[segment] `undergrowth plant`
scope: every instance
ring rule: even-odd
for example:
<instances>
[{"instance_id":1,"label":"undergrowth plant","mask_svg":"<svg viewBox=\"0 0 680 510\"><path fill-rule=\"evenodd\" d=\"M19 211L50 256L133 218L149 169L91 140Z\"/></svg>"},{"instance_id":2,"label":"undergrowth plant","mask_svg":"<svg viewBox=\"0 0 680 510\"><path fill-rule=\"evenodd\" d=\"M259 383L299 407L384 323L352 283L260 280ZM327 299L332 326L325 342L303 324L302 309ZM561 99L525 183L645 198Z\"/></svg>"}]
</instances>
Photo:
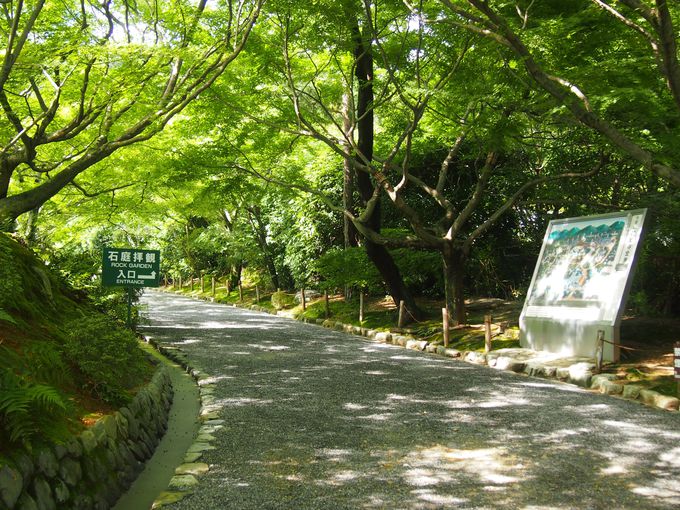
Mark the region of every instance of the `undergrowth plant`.
<instances>
[{"instance_id":1,"label":"undergrowth plant","mask_svg":"<svg viewBox=\"0 0 680 510\"><path fill-rule=\"evenodd\" d=\"M29 450L36 439L56 440L63 437L66 427L64 417L69 406L57 388L39 381L42 379L34 376L43 372L52 354L42 357L38 351L34 351L33 361L38 361L37 365L31 365L26 358L22 358L12 350L0 345L0 439L2 444L21 444ZM46 378L50 379L54 377L49 368L45 373Z\"/></svg>"},{"instance_id":2,"label":"undergrowth plant","mask_svg":"<svg viewBox=\"0 0 680 510\"><path fill-rule=\"evenodd\" d=\"M114 406L125 405L132 397L130 390L141 384L149 374L150 366L144 353L138 346L136 338L132 333L117 326L111 319L101 316L92 316L72 321L67 324L68 335L64 347L65 355L79 375L80 383L94 397Z\"/></svg>"}]
</instances>

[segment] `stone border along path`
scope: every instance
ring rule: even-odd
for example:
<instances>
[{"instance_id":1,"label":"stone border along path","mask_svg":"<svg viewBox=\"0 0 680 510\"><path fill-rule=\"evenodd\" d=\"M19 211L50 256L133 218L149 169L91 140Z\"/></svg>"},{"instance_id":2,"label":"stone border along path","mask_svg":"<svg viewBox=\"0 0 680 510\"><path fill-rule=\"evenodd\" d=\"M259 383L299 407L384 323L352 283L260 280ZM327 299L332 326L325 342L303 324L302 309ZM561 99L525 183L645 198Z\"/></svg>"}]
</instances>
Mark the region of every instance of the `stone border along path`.
<instances>
[{"instance_id":1,"label":"stone border along path","mask_svg":"<svg viewBox=\"0 0 680 510\"><path fill-rule=\"evenodd\" d=\"M680 399L662 394L635 384L624 384L617 382L619 378L614 374L597 374L594 359L584 357L562 357L557 354L522 348L508 348L491 351L488 355L477 351L462 351L446 347L413 337L369 329L326 319L308 320L282 315L289 318L358 336L368 338L377 342L395 345L410 349L448 357L479 365L487 365L495 369L521 373L534 377L559 380L597 391L604 394L635 401L650 406L669 411L680 411ZM249 307L238 307L276 315L280 315L263 307L254 305ZM214 298L190 297L214 303ZM171 294L183 295L179 291Z\"/></svg>"},{"instance_id":2,"label":"stone border along path","mask_svg":"<svg viewBox=\"0 0 680 510\"><path fill-rule=\"evenodd\" d=\"M394 350L395 346L356 342L330 330L319 337L312 328L221 305L213 305L169 294L156 294L151 305L160 312L148 330L161 338L159 346L181 363L195 365L191 371L202 389L202 434L184 460L201 465L202 479L183 466L156 508L168 505L179 510L234 508L487 508L677 508L680 502L680 427L675 414L650 410L616 398L605 403L602 397L559 382L537 382L500 371ZM347 378L338 387L337 377Z\"/></svg>"}]
</instances>

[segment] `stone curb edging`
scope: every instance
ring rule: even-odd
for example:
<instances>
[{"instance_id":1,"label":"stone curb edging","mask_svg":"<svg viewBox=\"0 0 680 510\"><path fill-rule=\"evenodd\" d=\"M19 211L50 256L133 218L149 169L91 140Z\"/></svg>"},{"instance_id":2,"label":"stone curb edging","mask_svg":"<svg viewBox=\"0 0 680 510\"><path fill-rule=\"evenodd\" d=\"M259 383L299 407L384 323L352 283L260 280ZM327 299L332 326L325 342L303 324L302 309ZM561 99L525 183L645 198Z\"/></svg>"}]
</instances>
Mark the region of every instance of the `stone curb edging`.
<instances>
[{"instance_id":1,"label":"stone curb edging","mask_svg":"<svg viewBox=\"0 0 680 510\"><path fill-rule=\"evenodd\" d=\"M574 362L566 365L554 358L544 361L540 359L539 353L526 349L501 349L487 354L476 351L462 351L427 342L413 337L368 329L327 319L300 319L289 317L293 319L358 336L368 338L380 343L388 343L406 348L445 356L480 365L487 365L495 369L512 371L534 377L554 379L573 384L605 394L636 401L657 408L669 411L680 411L680 399L662 394L635 384L621 384L615 374L596 374L596 365L590 358L573 358ZM274 311L256 305L240 306L234 304L231 306L279 315ZM213 302L215 298L206 298L199 296L188 296ZM178 291L171 292L184 295Z\"/></svg>"},{"instance_id":2,"label":"stone curb edging","mask_svg":"<svg viewBox=\"0 0 680 510\"><path fill-rule=\"evenodd\" d=\"M54 510L61 508L92 510L108 510L128 488L142 470L145 462L150 458L167 428L167 423L173 396L173 388L167 369L161 365L156 371L150 383L138 392L129 404L111 415L104 416L91 427L65 443L42 449L31 456L23 453L15 459L15 467L5 465L0 468L0 507L9 509L44 510Z\"/></svg>"},{"instance_id":3,"label":"stone curb edging","mask_svg":"<svg viewBox=\"0 0 680 510\"><path fill-rule=\"evenodd\" d=\"M215 439L212 434L224 426L224 420L219 419L213 396L215 384L211 382L212 378L201 369L190 365L185 354L181 349L162 344L152 339L147 339L148 343L166 357L183 367L192 377L198 385L201 405L198 418L202 421L197 437L186 452L183 463L175 469L175 474L170 481L166 490L161 492L152 505L152 509L158 509L176 502L191 494L198 483L198 477L210 471L209 464L199 462L204 452L216 448L210 444Z\"/></svg>"}]
</instances>

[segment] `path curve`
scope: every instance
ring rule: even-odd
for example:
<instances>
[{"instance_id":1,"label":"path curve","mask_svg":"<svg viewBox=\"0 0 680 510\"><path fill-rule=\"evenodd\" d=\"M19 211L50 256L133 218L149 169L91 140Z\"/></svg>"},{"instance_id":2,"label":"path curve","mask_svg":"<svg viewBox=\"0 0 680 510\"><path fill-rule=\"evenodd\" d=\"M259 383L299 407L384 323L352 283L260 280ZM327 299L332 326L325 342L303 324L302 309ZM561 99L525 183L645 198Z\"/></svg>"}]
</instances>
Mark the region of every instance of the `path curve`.
<instances>
[{"instance_id":1,"label":"path curve","mask_svg":"<svg viewBox=\"0 0 680 510\"><path fill-rule=\"evenodd\" d=\"M215 401L225 426L214 433L213 450L205 452L202 460L211 466L193 495L169 507L173 509L283 509L570 508L677 508L680 503L680 415L650 408L632 402L595 394L567 384L532 378L383 344L267 314L155 292L144 295L151 323L144 331L163 344L181 347L191 363L213 376Z\"/></svg>"}]
</instances>

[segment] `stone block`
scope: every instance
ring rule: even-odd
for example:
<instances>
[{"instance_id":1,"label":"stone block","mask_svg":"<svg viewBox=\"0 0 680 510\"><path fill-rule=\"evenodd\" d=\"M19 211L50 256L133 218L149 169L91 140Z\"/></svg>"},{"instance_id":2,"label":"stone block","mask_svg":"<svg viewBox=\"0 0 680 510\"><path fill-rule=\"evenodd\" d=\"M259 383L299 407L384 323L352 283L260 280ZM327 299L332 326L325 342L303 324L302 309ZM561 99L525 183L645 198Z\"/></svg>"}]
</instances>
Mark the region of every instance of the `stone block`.
<instances>
[{"instance_id":1,"label":"stone block","mask_svg":"<svg viewBox=\"0 0 680 510\"><path fill-rule=\"evenodd\" d=\"M172 490L185 490L194 488L198 483L198 481L195 476L191 475L174 475L168 484L168 488Z\"/></svg>"},{"instance_id":2,"label":"stone block","mask_svg":"<svg viewBox=\"0 0 680 510\"><path fill-rule=\"evenodd\" d=\"M54 498L59 508L64 508L64 504L70 497L70 492L68 488L64 482L60 480L56 480L53 484Z\"/></svg>"},{"instance_id":3,"label":"stone block","mask_svg":"<svg viewBox=\"0 0 680 510\"><path fill-rule=\"evenodd\" d=\"M616 380L617 378L616 374L597 374L592 376L591 381L591 389L600 389L603 384L610 381Z\"/></svg>"},{"instance_id":4,"label":"stone block","mask_svg":"<svg viewBox=\"0 0 680 510\"><path fill-rule=\"evenodd\" d=\"M661 409L677 411L680 406L680 399L670 396L660 394L654 395L653 404L654 406Z\"/></svg>"},{"instance_id":5,"label":"stone block","mask_svg":"<svg viewBox=\"0 0 680 510\"><path fill-rule=\"evenodd\" d=\"M406 341L406 348L414 350L423 351L425 350L428 345L428 343L429 342L420 340L411 339Z\"/></svg>"},{"instance_id":6,"label":"stone block","mask_svg":"<svg viewBox=\"0 0 680 510\"><path fill-rule=\"evenodd\" d=\"M181 465L175 469L175 474L180 475L188 475L199 476L208 472L209 470L209 465L205 463L186 463Z\"/></svg>"},{"instance_id":7,"label":"stone block","mask_svg":"<svg viewBox=\"0 0 680 510\"><path fill-rule=\"evenodd\" d=\"M68 450L68 454L72 457L78 459L83 456L83 446L81 442L76 438L74 438L69 440L66 444L66 449Z\"/></svg>"},{"instance_id":8,"label":"stone block","mask_svg":"<svg viewBox=\"0 0 680 510\"><path fill-rule=\"evenodd\" d=\"M568 367L569 373L568 379L571 383L587 388L591 387L591 380L596 366L594 363L586 362L579 362Z\"/></svg>"},{"instance_id":9,"label":"stone block","mask_svg":"<svg viewBox=\"0 0 680 510\"><path fill-rule=\"evenodd\" d=\"M100 421L105 432L108 438L110 438L114 440L118 438L118 427L115 419L112 415L108 415L103 417Z\"/></svg>"},{"instance_id":10,"label":"stone block","mask_svg":"<svg viewBox=\"0 0 680 510\"><path fill-rule=\"evenodd\" d=\"M539 363L535 362L527 362L524 368L523 373L533 377L539 377L543 375L544 366Z\"/></svg>"},{"instance_id":11,"label":"stone block","mask_svg":"<svg viewBox=\"0 0 680 510\"><path fill-rule=\"evenodd\" d=\"M475 364L486 364L486 355L487 354L475 351L471 351L465 354L464 361Z\"/></svg>"},{"instance_id":12,"label":"stone block","mask_svg":"<svg viewBox=\"0 0 680 510\"><path fill-rule=\"evenodd\" d=\"M13 508L22 492L23 488L24 479L20 473L6 465L0 466L0 501L3 502L6 508Z\"/></svg>"},{"instance_id":13,"label":"stone block","mask_svg":"<svg viewBox=\"0 0 680 510\"><path fill-rule=\"evenodd\" d=\"M495 363L493 367L499 370L506 370L518 373L523 372L526 365L526 363L517 360L506 356L501 356L495 359Z\"/></svg>"},{"instance_id":14,"label":"stone block","mask_svg":"<svg viewBox=\"0 0 680 510\"><path fill-rule=\"evenodd\" d=\"M189 493L185 492L169 491L164 491L155 500L152 505L152 510L161 508L168 505L181 501Z\"/></svg>"},{"instance_id":15,"label":"stone block","mask_svg":"<svg viewBox=\"0 0 680 510\"><path fill-rule=\"evenodd\" d=\"M79 437L85 454L90 454L97 446L97 441L95 436L92 431L86 430L81 433Z\"/></svg>"},{"instance_id":16,"label":"stone block","mask_svg":"<svg viewBox=\"0 0 680 510\"><path fill-rule=\"evenodd\" d=\"M643 388L640 392L639 396L640 400L646 404L650 405L654 405L654 401L658 393L652 390L644 389Z\"/></svg>"},{"instance_id":17,"label":"stone block","mask_svg":"<svg viewBox=\"0 0 680 510\"><path fill-rule=\"evenodd\" d=\"M623 393L624 385L618 383L611 380L605 380L600 382L599 388L601 393L611 395L622 395Z\"/></svg>"},{"instance_id":18,"label":"stone block","mask_svg":"<svg viewBox=\"0 0 680 510\"><path fill-rule=\"evenodd\" d=\"M632 384L626 384L623 388L623 392L622 394L624 398L633 399L637 399L640 395L642 387Z\"/></svg>"},{"instance_id":19,"label":"stone block","mask_svg":"<svg viewBox=\"0 0 680 510\"><path fill-rule=\"evenodd\" d=\"M54 446L53 451L58 461L62 459L67 455L68 451L65 445L63 444L58 444Z\"/></svg>"},{"instance_id":20,"label":"stone block","mask_svg":"<svg viewBox=\"0 0 680 510\"><path fill-rule=\"evenodd\" d=\"M37 477L33 482L31 491L37 506L41 510L56 510L57 505L50 486L45 479L41 477Z\"/></svg>"},{"instance_id":21,"label":"stone block","mask_svg":"<svg viewBox=\"0 0 680 510\"><path fill-rule=\"evenodd\" d=\"M402 335L392 335L392 342L394 345L398 345L402 347L406 347L409 340L409 338Z\"/></svg>"},{"instance_id":22,"label":"stone block","mask_svg":"<svg viewBox=\"0 0 680 510\"><path fill-rule=\"evenodd\" d=\"M15 467L19 470L24 480L31 480L35 472L36 468L32 459L25 453L21 453L14 458L15 463Z\"/></svg>"},{"instance_id":23,"label":"stone block","mask_svg":"<svg viewBox=\"0 0 680 510\"><path fill-rule=\"evenodd\" d=\"M31 497L28 493L24 492L17 503L17 510L40 510L36 502L33 497Z\"/></svg>"},{"instance_id":24,"label":"stone block","mask_svg":"<svg viewBox=\"0 0 680 510\"><path fill-rule=\"evenodd\" d=\"M55 455L51 450L47 449L43 449L38 453L36 461L36 465L39 471L49 478L55 477L58 471L59 465Z\"/></svg>"},{"instance_id":25,"label":"stone block","mask_svg":"<svg viewBox=\"0 0 680 510\"><path fill-rule=\"evenodd\" d=\"M457 358L461 358L463 353L460 351L456 349L450 348L444 348L444 354L446 357Z\"/></svg>"},{"instance_id":26,"label":"stone block","mask_svg":"<svg viewBox=\"0 0 680 510\"><path fill-rule=\"evenodd\" d=\"M392 337L391 333L385 332L377 332L374 337L377 342L384 343L392 343Z\"/></svg>"},{"instance_id":27,"label":"stone block","mask_svg":"<svg viewBox=\"0 0 680 510\"><path fill-rule=\"evenodd\" d=\"M98 446L105 445L108 438L106 430L103 425L101 418L89 429L93 434L95 438L96 442Z\"/></svg>"}]
</instances>

